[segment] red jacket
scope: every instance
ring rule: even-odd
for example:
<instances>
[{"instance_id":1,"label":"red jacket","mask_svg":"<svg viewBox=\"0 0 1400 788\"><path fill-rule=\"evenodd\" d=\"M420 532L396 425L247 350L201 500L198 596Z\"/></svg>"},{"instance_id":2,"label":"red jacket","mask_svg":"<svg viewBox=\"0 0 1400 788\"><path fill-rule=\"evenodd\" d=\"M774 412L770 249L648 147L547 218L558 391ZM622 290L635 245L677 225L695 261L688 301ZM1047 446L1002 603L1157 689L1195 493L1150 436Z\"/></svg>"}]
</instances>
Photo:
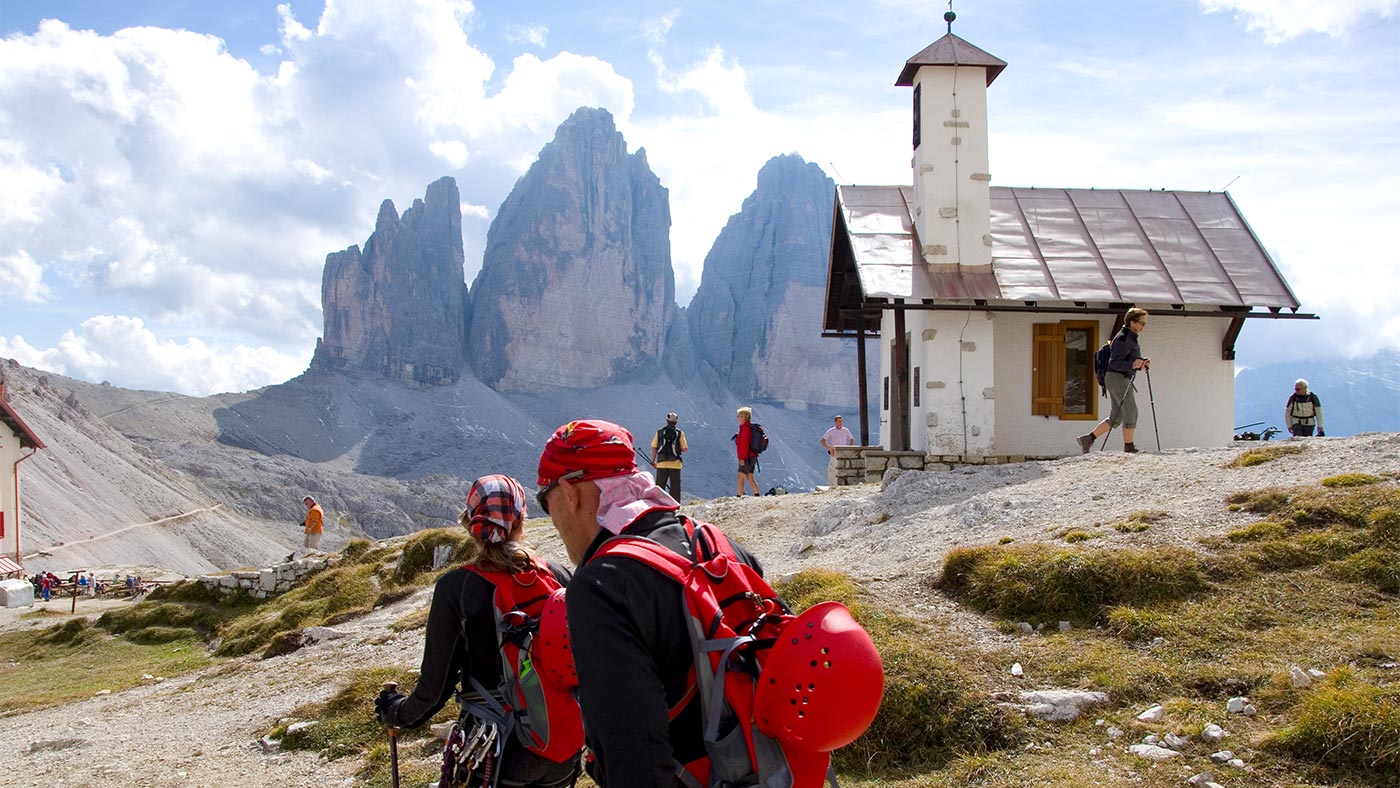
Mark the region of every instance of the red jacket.
<instances>
[{"instance_id":1,"label":"red jacket","mask_svg":"<svg viewBox=\"0 0 1400 788\"><path fill-rule=\"evenodd\" d=\"M736 447L738 460L742 463L747 463L752 457L750 450L751 430L750 422L741 422L736 441Z\"/></svg>"}]
</instances>

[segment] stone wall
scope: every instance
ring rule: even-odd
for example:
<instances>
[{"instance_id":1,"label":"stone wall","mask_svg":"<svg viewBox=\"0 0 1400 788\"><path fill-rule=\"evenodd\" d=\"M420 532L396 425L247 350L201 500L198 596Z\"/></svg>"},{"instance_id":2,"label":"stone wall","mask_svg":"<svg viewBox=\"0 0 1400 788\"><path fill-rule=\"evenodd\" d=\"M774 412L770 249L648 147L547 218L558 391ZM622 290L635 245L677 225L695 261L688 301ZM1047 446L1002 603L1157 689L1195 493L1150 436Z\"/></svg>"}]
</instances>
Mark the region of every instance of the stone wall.
<instances>
[{"instance_id":1,"label":"stone wall","mask_svg":"<svg viewBox=\"0 0 1400 788\"><path fill-rule=\"evenodd\" d=\"M954 455L929 455L916 451L886 451L880 446L851 446L847 447L836 447L837 486L880 482L888 469L942 471L968 465L994 465L1039 460L1058 459L1055 457L1033 457L1022 455L995 455L982 457Z\"/></svg>"},{"instance_id":2,"label":"stone wall","mask_svg":"<svg viewBox=\"0 0 1400 788\"><path fill-rule=\"evenodd\" d=\"M318 557L301 559L257 570L235 571L224 574L203 575L197 578L199 582L226 595L242 591L258 599L262 599L283 594L311 576L339 563L342 558L338 553Z\"/></svg>"}]
</instances>

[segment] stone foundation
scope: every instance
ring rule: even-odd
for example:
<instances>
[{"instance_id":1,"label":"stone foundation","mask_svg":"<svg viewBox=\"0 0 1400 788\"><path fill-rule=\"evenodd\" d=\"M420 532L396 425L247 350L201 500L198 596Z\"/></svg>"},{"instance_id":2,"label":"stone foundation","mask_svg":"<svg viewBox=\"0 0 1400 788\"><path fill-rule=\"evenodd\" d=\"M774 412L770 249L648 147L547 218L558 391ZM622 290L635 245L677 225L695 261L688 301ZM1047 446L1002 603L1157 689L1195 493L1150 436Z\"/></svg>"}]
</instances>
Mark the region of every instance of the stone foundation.
<instances>
[{"instance_id":1,"label":"stone foundation","mask_svg":"<svg viewBox=\"0 0 1400 788\"><path fill-rule=\"evenodd\" d=\"M234 571L226 574L204 575L197 578L200 583L226 595L243 592L255 598L262 599L283 594L311 576L335 565L340 561L340 554L329 554L324 556L300 559L259 570Z\"/></svg>"},{"instance_id":2,"label":"stone foundation","mask_svg":"<svg viewBox=\"0 0 1400 788\"><path fill-rule=\"evenodd\" d=\"M1059 459L1055 457L1034 457L1023 455L964 456L960 455L929 455L915 451L888 451L879 446L835 447L837 486L880 482L887 470L894 468L905 470L934 470L947 471L957 467L972 465L995 465L1040 460Z\"/></svg>"}]
</instances>

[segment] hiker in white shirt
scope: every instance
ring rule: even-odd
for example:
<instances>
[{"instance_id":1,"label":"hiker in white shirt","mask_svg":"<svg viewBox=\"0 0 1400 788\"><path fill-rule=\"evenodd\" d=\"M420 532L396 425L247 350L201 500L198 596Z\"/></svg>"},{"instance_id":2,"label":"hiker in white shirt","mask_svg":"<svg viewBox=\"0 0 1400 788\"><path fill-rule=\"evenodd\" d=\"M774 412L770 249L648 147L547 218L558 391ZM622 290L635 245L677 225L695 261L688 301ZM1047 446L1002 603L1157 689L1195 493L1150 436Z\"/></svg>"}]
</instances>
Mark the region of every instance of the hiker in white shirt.
<instances>
[{"instance_id":1,"label":"hiker in white shirt","mask_svg":"<svg viewBox=\"0 0 1400 788\"><path fill-rule=\"evenodd\" d=\"M828 468L828 486L836 487L836 458L834 449L838 446L847 446L854 445L854 438L851 432L843 426L843 416L837 414L834 418L834 426L826 431L820 441L821 445L826 448L830 457Z\"/></svg>"}]
</instances>

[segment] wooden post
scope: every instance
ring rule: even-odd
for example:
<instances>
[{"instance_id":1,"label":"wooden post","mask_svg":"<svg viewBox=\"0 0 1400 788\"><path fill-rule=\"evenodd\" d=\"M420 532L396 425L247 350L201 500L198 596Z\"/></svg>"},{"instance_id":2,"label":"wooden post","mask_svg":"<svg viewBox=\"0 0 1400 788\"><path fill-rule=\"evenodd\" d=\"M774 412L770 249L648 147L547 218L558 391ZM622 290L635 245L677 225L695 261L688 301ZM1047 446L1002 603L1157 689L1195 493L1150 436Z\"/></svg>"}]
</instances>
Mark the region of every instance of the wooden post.
<instances>
[{"instance_id":1,"label":"wooden post","mask_svg":"<svg viewBox=\"0 0 1400 788\"><path fill-rule=\"evenodd\" d=\"M891 383L892 389L892 409L890 418L892 430L890 450L908 451L910 443L910 405L908 347L905 337L905 319L904 310L897 308L894 312L894 329L895 333L892 364L895 374Z\"/></svg>"},{"instance_id":2,"label":"wooden post","mask_svg":"<svg viewBox=\"0 0 1400 788\"><path fill-rule=\"evenodd\" d=\"M868 394L866 348L865 319L863 311L857 323L857 346L860 438L862 446L870 446L868 422Z\"/></svg>"}]
</instances>

